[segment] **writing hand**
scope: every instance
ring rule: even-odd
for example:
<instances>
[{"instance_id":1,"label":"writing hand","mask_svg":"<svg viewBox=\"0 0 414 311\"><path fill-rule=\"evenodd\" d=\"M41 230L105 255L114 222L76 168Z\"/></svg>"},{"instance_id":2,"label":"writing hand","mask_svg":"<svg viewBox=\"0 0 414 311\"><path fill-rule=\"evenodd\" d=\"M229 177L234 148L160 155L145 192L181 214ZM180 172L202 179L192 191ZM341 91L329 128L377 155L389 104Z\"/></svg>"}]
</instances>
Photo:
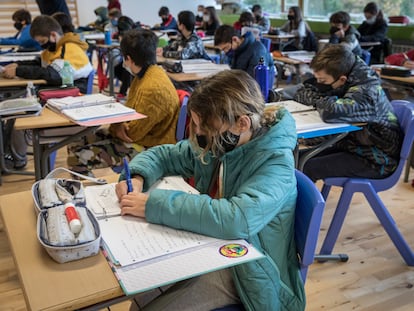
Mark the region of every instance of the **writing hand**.
<instances>
[{"instance_id":1,"label":"writing hand","mask_svg":"<svg viewBox=\"0 0 414 311\"><path fill-rule=\"evenodd\" d=\"M123 196L127 194L128 194L128 189L127 184L125 180L124 180L115 185L115 189L118 199L119 203L120 202ZM133 193L138 193L142 192L144 182L142 177L138 176L139 177L135 177L131 178L131 180L133 188Z\"/></svg>"},{"instance_id":2,"label":"writing hand","mask_svg":"<svg viewBox=\"0 0 414 311\"><path fill-rule=\"evenodd\" d=\"M120 202L121 210L121 215L131 215L143 218L145 218L145 206L148 199L148 195L143 193L138 193L132 192L128 194L123 196Z\"/></svg>"}]
</instances>

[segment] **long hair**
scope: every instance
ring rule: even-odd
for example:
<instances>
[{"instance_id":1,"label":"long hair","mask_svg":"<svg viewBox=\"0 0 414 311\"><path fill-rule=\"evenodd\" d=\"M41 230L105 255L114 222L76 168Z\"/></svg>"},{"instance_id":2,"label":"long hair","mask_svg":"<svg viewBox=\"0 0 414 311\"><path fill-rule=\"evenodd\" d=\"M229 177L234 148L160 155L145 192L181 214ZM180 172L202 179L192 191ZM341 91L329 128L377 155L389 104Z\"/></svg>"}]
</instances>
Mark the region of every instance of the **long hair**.
<instances>
[{"instance_id":1,"label":"long hair","mask_svg":"<svg viewBox=\"0 0 414 311\"><path fill-rule=\"evenodd\" d=\"M299 25L303 18L302 19L302 14L301 10L299 6L293 6L288 9L292 11L293 11L294 15L294 19L290 21L290 30L294 30L298 29Z\"/></svg>"},{"instance_id":2,"label":"long hair","mask_svg":"<svg viewBox=\"0 0 414 311\"><path fill-rule=\"evenodd\" d=\"M244 71L238 70L225 70L211 77L204 79L196 88L189 99L188 106L188 111L196 114L200 120L199 129L206 135L208 143L205 149L202 150L200 156L202 160L209 151L216 156L222 153L222 148L219 142L220 138L227 139L221 135L219 129L224 125L231 127L235 125L239 117L244 115L248 115L251 121L251 131L253 132L259 129L262 125L263 114L265 105L259 86L253 78ZM196 139L196 126L192 119L190 125L190 139L194 146L198 146Z\"/></svg>"}]
</instances>

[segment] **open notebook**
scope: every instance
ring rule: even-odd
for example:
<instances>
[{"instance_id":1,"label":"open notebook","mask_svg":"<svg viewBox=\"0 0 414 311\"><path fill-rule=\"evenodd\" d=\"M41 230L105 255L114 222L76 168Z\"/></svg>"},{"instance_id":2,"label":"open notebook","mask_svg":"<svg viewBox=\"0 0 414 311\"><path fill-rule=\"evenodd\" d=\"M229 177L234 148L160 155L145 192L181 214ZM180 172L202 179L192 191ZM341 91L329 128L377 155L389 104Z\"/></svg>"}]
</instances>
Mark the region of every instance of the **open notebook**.
<instances>
[{"instance_id":1,"label":"open notebook","mask_svg":"<svg viewBox=\"0 0 414 311\"><path fill-rule=\"evenodd\" d=\"M116 275L125 293L132 294L195 276L264 257L264 256L245 240L224 240L156 224L151 224L140 218L131 216L120 216L120 208L115 192L115 183L105 185L85 187L85 195L88 208L97 216L102 235L104 253L113 271ZM198 191L187 184L181 177L174 176L163 178L150 189L180 190L191 194L198 195Z\"/></svg>"},{"instance_id":2,"label":"open notebook","mask_svg":"<svg viewBox=\"0 0 414 311\"><path fill-rule=\"evenodd\" d=\"M70 96L62 98L52 98L47 101L46 106L55 111L64 115L76 123L86 126L91 126L98 125L121 122L136 119L144 118L145 116L136 112L135 110L124 105L118 102L112 97L98 93L87 95L74 97Z\"/></svg>"}]
</instances>

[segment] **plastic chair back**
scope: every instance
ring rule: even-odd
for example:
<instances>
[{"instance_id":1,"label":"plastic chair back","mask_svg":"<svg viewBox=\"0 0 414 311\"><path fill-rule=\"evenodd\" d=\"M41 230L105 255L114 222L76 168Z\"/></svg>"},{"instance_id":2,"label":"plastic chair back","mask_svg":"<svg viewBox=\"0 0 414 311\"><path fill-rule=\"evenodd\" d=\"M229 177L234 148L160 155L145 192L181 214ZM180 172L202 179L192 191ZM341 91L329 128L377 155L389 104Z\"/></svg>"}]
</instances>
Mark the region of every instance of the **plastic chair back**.
<instances>
[{"instance_id":1,"label":"plastic chair back","mask_svg":"<svg viewBox=\"0 0 414 311\"><path fill-rule=\"evenodd\" d=\"M187 93L186 95L181 96L180 103L180 107L177 125L176 132L176 140L177 142L183 140L185 136L186 127L187 121L187 106L189 97Z\"/></svg>"},{"instance_id":2,"label":"plastic chair back","mask_svg":"<svg viewBox=\"0 0 414 311\"><path fill-rule=\"evenodd\" d=\"M298 256L299 256L301 275L303 281L305 284L308 268L314 261L314 257L322 218L325 205L325 201L315 184L305 175L296 169L297 188L298 192L295 215L295 239Z\"/></svg>"},{"instance_id":3,"label":"plastic chair back","mask_svg":"<svg viewBox=\"0 0 414 311\"><path fill-rule=\"evenodd\" d=\"M95 72L95 70L92 70L88 76L87 85L87 86L86 94L92 94L93 90L93 84Z\"/></svg>"},{"instance_id":4,"label":"plastic chair back","mask_svg":"<svg viewBox=\"0 0 414 311\"><path fill-rule=\"evenodd\" d=\"M271 39L262 37L261 36L260 40L262 44L266 47L267 51L271 52Z\"/></svg>"},{"instance_id":5,"label":"plastic chair back","mask_svg":"<svg viewBox=\"0 0 414 311\"><path fill-rule=\"evenodd\" d=\"M361 57L367 65L370 65L371 55L371 54L368 50L362 49Z\"/></svg>"}]
</instances>

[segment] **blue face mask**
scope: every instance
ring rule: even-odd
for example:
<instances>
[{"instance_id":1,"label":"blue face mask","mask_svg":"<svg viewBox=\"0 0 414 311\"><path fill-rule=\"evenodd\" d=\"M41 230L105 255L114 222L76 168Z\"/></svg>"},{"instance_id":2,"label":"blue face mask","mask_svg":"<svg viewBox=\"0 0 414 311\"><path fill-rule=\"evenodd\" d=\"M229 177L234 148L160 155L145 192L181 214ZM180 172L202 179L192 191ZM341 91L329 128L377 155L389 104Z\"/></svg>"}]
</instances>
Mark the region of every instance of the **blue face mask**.
<instances>
[{"instance_id":1,"label":"blue face mask","mask_svg":"<svg viewBox=\"0 0 414 311\"><path fill-rule=\"evenodd\" d=\"M116 27L117 27L118 23L118 20L111 20L111 24Z\"/></svg>"}]
</instances>

